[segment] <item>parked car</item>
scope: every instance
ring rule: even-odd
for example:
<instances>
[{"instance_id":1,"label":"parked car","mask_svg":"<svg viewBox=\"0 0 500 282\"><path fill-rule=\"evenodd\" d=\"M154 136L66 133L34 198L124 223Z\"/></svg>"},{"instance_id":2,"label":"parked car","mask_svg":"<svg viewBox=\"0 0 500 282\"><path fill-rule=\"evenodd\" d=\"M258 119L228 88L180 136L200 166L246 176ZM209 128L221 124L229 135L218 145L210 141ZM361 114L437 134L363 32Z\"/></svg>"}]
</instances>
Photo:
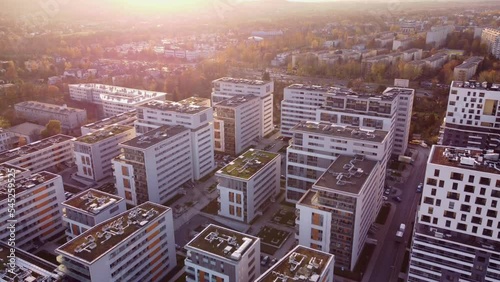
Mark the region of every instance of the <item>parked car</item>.
<instances>
[{"instance_id":1,"label":"parked car","mask_svg":"<svg viewBox=\"0 0 500 282\"><path fill-rule=\"evenodd\" d=\"M402 202L402 200L399 196L395 196L394 198L393 196L393 200L397 201L398 202Z\"/></svg>"},{"instance_id":2,"label":"parked car","mask_svg":"<svg viewBox=\"0 0 500 282\"><path fill-rule=\"evenodd\" d=\"M266 266L267 265L269 260L269 256L266 255L261 261L261 265L264 266Z\"/></svg>"},{"instance_id":3,"label":"parked car","mask_svg":"<svg viewBox=\"0 0 500 282\"><path fill-rule=\"evenodd\" d=\"M384 192L385 195L390 195L391 189L390 188L386 188Z\"/></svg>"},{"instance_id":4,"label":"parked car","mask_svg":"<svg viewBox=\"0 0 500 282\"><path fill-rule=\"evenodd\" d=\"M382 197L384 201L387 201L389 199L385 196Z\"/></svg>"}]
</instances>

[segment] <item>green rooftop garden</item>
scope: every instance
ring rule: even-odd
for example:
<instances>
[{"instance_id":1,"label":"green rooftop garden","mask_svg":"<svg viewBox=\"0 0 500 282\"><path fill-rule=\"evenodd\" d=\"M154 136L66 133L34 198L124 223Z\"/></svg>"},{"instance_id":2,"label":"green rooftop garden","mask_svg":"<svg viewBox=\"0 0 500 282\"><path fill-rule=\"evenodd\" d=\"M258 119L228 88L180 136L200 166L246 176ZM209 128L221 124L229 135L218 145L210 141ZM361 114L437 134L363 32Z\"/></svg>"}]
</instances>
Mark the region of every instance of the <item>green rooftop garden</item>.
<instances>
[{"instance_id":1,"label":"green rooftop garden","mask_svg":"<svg viewBox=\"0 0 500 282\"><path fill-rule=\"evenodd\" d=\"M118 125L112 125L114 126L107 127L101 130L96 131L92 133L78 138L77 141L86 143L91 144L104 140L113 136L124 132L131 129L133 127Z\"/></svg>"},{"instance_id":2,"label":"green rooftop garden","mask_svg":"<svg viewBox=\"0 0 500 282\"><path fill-rule=\"evenodd\" d=\"M226 175L247 179L251 177L258 171L273 159L279 155L274 153L259 150L255 150L251 149L238 157L232 161L226 166L221 169L219 173Z\"/></svg>"}]
</instances>

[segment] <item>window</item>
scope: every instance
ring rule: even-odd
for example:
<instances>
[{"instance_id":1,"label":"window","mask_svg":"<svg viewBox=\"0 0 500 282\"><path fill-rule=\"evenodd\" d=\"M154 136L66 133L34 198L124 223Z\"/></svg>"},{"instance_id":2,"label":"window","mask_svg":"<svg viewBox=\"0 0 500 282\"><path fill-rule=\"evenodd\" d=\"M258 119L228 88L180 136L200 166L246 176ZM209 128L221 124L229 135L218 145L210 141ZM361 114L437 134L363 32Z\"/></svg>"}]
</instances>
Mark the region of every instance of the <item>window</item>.
<instances>
[{"instance_id":1,"label":"window","mask_svg":"<svg viewBox=\"0 0 500 282\"><path fill-rule=\"evenodd\" d=\"M483 185L490 185L491 179L489 178L481 177L479 183Z\"/></svg>"},{"instance_id":2,"label":"window","mask_svg":"<svg viewBox=\"0 0 500 282\"><path fill-rule=\"evenodd\" d=\"M121 167L122 173L122 175L126 176L130 176L129 175L128 167L123 166Z\"/></svg>"},{"instance_id":3,"label":"window","mask_svg":"<svg viewBox=\"0 0 500 282\"><path fill-rule=\"evenodd\" d=\"M230 215L234 215L235 214L235 210L233 205L230 205L229 208Z\"/></svg>"},{"instance_id":4,"label":"window","mask_svg":"<svg viewBox=\"0 0 500 282\"><path fill-rule=\"evenodd\" d=\"M444 182L445 181L441 180L439 182L439 187L444 187Z\"/></svg>"},{"instance_id":5,"label":"window","mask_svg":"<svg viewBox=\"0 0 500 282\"><path fill-rule=\"evenodd\" d=\"M482 220L480 217L473 216L471 222L475 224L481 224Z\"/></svg>"},{"instance_id":6,"label":"window","mask_svg":"<svg viewBox=\"0 0 500 282\"><path fill-rule=\"evenodd\" d=\"M485 198L477 197L475 203L481 205L485 206L484 205L486 204L486 200Z\"/></svg>"},{"instance_id":7,"label":"window","mask_svg":"<svg viewBox=\"0 0 500 282\"><path fill-rule=\"evenodd\" d=\"M463 179L463 174L459 173L452 172L450 176L450 179L458 180L462 181Z\"/></svg>"},{"instance_id":8,"label":"window","mask_svg":"<svg viewBox=\"0 0 500 282\"><path fill-rule=\"evenodd\" d=\"M229 200L230 202L234 202L234 194L235 196L234 192L229 192Z\"/></svg>"},{"instance_id":9,"label":"window","mask_svg":"<svg viewBox=\"0 0 500 282\"><path fill-rule=\"evenodd\" d=\"M424 203L433 205L434 203L434 199L429 197L424 197Z\"/></svg>"},{"instance_id":10,"label":"window","mask_svg":"<svg viewBox=\"0 0 500 282\"><path fill-rule=\"evenodd\" d=\"M428 178L426 184L434 186L438 185L437 184L437 180L433 178Z\"/></svg>"},{"instance_id":11,"label":"window","mask_svg":"<svg viewBox=\"0 0 500 282\"><path fill-rule=\"evenodd\" d=\"M458 188L458 183L454 183L456 182L452 183L452 190L457 190Z\"/></svg>"},{"instance_id":12,"label":"window","mask_svg":"<svg viewBox=\"0 0 500 282\"><path fill-rule=\"evenodd\" d=\"M458 223L457 225L457 229L461 230L466 231L467 227L468 226L462 223Z\"/></svg>"},{"instance_id":13,"label":"window","mask_svg":"<svg viewBox=\"0 0 500 282\"><path fill-rule=\"evenodd\" d=\"M428 210L428 214L433 214L433 207L429 207Z\"/></svg>"},{"instance_id":14,"label":"window","mask_svg":"<svg viewBox=\"0 0 500 282\"><path fill-rule=\"evenodd\" d=\"M465 202L470 202L470 195L466 195L465 198Z\"/></svg>"},{"instance_id":15,"label":"window","mask_svg":"<svg viewBox=\"0 0 500 282\"><path fill-rule=\"evenodd\" d=\"M488 210L487 212L487 216L490 217L496 218L497 216L497 211L495 210Z\"/></svg>"},{"instance_id":16,"label":"window","mask_svg":"<svg viewBox=\"0 0 500 282\"><path fill-rule=\"evenodd\" d=\"M450 227L451 225L451 221L447 220L446 219L445 225L446 227Z\"/></svg>"},{"instance_id":17,"label":"window","mask_svg":"<svg viewBox=\"0 0 500 282\"><path fill-rule=\"evenodd\" d=\"M481 214L482 210L482 208L478 207L476 207L476 214L479 215Z\"/></svg>"},{"instance_id":18,"label":"window","mask_svg":"<svg viewBox=\"0 0 500 282\"><path fill-rule=\"evenodd\" d=\"M471 208L470 205L468 205L462 204L460 208L460 211L466 212L470 212Z\"/></svg>"},{"instance_id":19,"label":"window","mask_svg":"<svg viewBox=\"0 0 500 282\"><path fill-rule=\"evenodd\" d=\"M436 189L432 189L431 191L431 195L434 196L436 195Z\"/></svg>"},{"instance_id":20,"label":"window","mask_svg":"<svg viewBox=\"0 0 500 282\"><path fill-rule=\"evenodd\" d=\"M241 194L237 194L236 197L236 203L241 204L242 200L241 199Z\"/></svg>"},{"instance_id":21,"label":"window","mask_svg":"<svg viewBox=\"0 0 500 282\"><path fill-rule=\"evenodd\" d=\"M424 222L426 222L430 223L430 216L424 215L422 215L421 220Z\"/></svg>"},{"instance_id":22,"label":"window","mask_svg":"<svg viewBox=\"0 0 500 282\"><path fill-rule=\"evenodd\" d=\"M436 201L436 206L440 206L441 202L440 198L439 200L438 198Z\"/></svg>"},{"instance_id":23,"label":"window","mask_svg":"<svg viewBox=\"0 0 500 282\"><path fill-rule=\"evenodd\" d=\"M443 216L449 218L455 219L456 214L455 212L447 211L445 209Z\"/></svg>"},{"instance_id":24,"label":"window","mask_svg":"<svg viewBox=\"0 0 500 282\"><path fill-rule=\"evenodd\" d=\"M439 177L439 175L440 171L437 169L435 169L434 174L435 177Z\"/></svg>"},{"instance_id":25,"label":"window","mask_svg":"<svg viewBox=\"0 0 500 282\"><path fill-rule=\"evenodd\" d=\"M471 185L465 185L464 190L466 192L470 193L474 193L475 187Z\"/></svg>"},{"instance_id":26,"label":"window","mask_svg":"<svg viewBox=\"0 0 500 282\"><path fill-rule=\"evenodd\" d=\"M486 189L485 188L481 188L480 191L480 195L485 195L486 191Z\"/></svg>"},{"instance_id":27,"label":"window","mask_svg":"<svg viewBox=\"0 0 500 282\"><path fill-rule=\"evenodd\" d=\"M450 199L455 200L459 200L460 195L458 193L452 192L448 192L447 194L447 198Z\"/></svg>"}]
</instances>

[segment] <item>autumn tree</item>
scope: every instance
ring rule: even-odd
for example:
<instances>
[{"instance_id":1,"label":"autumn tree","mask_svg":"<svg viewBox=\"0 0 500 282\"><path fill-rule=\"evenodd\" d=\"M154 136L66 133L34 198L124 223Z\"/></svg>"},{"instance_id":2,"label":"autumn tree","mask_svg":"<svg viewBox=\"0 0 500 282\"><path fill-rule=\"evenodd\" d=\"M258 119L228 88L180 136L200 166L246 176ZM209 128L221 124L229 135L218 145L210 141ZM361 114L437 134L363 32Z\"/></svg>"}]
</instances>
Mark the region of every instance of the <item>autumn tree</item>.
<instances>
[{"instance_id":1,"label":"autumn tree","mask_svg":"<svg viewBox=\"0 0 500 282\"><path fill-rule=\"evenodd\" d=\"M5 78L8 80L13 80L17 78L18 76L15 64L13 61L9 61L7 66L5 74Z\"/></svg>"},{"instance_id":2,"label":"autumn tree","mask_svg":"<svg viewBox=\"0 0 500 282\"><path fill-rule=\"evenodd\" d=\"M41 131L41 134L42 138L45 138L56 135L61 133L61 122L58 120L50 120L46 125L45 129Z\"/></svg>"}]
</instances>

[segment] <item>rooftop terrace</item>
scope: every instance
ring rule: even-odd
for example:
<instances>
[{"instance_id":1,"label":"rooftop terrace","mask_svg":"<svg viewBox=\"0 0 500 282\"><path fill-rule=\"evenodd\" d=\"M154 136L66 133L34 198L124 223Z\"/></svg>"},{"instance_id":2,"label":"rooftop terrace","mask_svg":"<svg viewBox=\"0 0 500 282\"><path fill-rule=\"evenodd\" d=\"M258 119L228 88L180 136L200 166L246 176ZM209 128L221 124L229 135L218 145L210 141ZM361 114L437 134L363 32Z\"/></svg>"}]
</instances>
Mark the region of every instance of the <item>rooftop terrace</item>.
<instances>
[{"instance_id":1,"label":"rooftop terrace","mask_svg":"<svg viewBox=\"0 0 500 282\"><path fill-rule=\"evenodd\" d=\"M245 254L249 247L255 244L259 239L253 236L242 233L215 225L210 224L186 245L186 248L191 248L196 249L218 256L237 261Z\"/></svg>"},{"instance_id":2,"label":"rooftop terrace","mask_svg":"<svg viewBox=\"0 0 500 282\"><path fill-rule=\"evenodd\" d=\"M116 204L124 199L118 196L109 194L98 190L92 189L88 189L76 195L70 199L63 202L62 204L85 212L94 215L99 213L107 208Z\"/></svg>"},{"instance_id":3,"label":"rooftop terrace","mask_svg":"<svg viewBox=\"0 0 500 282\"><path fill-rule=\"evenodd\" d=\"M134 128L132 126L118 125L111 125L88 134L77 138L76 141L79 142L90 144L94 144L125 132L129 130L132 130Z\"/></svg>"},{"instance_id":4,"label":"rooftop terrace","mask_svg":"<svg viewBox=\"0 0 500 282\"><path fill-rule=\"evenodd\" d=\"M321 277L334 258L333 255L299 245L298 245L273 266L257 279L258 282L276 282L299 281L318 281ZM332 270L333 268L333 264L331 264Z\"/></svg>"},{"instance_id":5,"label":"rooftop terrace","mask_svg":"<svg viewBox=\"0 0 500 282\"><path fill-rule=\"evenodd\" d=\"M59 134L54 136L37 141L24 146L13 149L0 153L0 164L24 156L28 154L34 153L46 148L53 146L60 146L61 143L71 140L75 140L75 137Z\"/></svg>"},{"instance_id":6,"label":"rooftop terrace","mask_svg":"<svg viewBox=\"0 0 500 282\"><path fill-rule=\"evenodd\" d=\"M374 142L380 142L384 141L388 133L387 131L379 130L364 129L359 127L334 124L330 123L322 122L306 121L302 121L292 128L291 131L299 131L330 136L351 139L364 140Z\"/></svg>"},{"instance_id":7,"label":"rooftop terrace","mask_svg":"<svg viewBox=\"0 0 500 282\"><path fill-rule=\"evenodd\" d=\"M234 108L244 104L250 101L258 99L258 97L250 94L251 95L237 95L232 97L228 99L226 99L214 105L214 107L222 106L225 107L230 107Z\"/></svg>"},{"instance_id":8,"label":"rooftop terrace","mask_svg":"<svg viewBox=\"0 0 500 282\"><path fill-rule=\"evenodd\" d=\"M16 179L16 195L20 195L25 192L31 189L47 182L54 179L60 176L47 172L44 171L31 175L27 177L23 177L20 179ZM0 201L6 200L9 196L7 183L3 183L5 184L0 184Z\"/></svg>"},{"instance_id":9,"label":"rooftop terrace","mask_svg":"<svg viewBox=\"0 0 500 282\"><path fill-rule=\"evenodd\" d=\"M217 170L217 175L224 176L229 176L241 178L247 180L253 177L256 173L273 160L279 156L279 154L259 150L249 149L248 151L242 154L233 160L227 165L218 171Z\"/></svg>"},{"instance_id":10,"label":"rooftop terrace","mask_svg":"<svg viewBox=\"0 0 500 282\"><path fill-rule=\"evenodd\" d=\"M151 130L144 134L122 143L123 145L137 148L141 148L145 149L155 145L176 135L189 130L183 126L178 125L174 126L164 125L160 127L153 130Z\"/></svg>"},{"instance_id":11,"label":"rooftop terrace","mask_svg":"<svg viewBox=\"0 0 500 282\"><path fill-rule=\"evenodd\" d=\"M342 192L345 192L358 195L363 187L370 174L377 163L376 161L368 160L361 156L357 156L353 157L341 155L333 162L314 184L316 186Z\"/></svg>"},{"instance_id":12,"label":"rooftop terrace","mask_svg":"<svg viewBox=\"0 0 500 282\"><path fill-rule=\"evenodd\" d=\"M452 87L461 88L465 88L482 90L495 91L500 91L500 83L494 83L482 82L482 83L475 81L471 80L463 82L461 81L453 81L452 83Z\"/></svg>"},{"instance_id":13,"label":"rooftop terrace","mask_svg":"<svg viewBox=\"0 0 500 282\"><path fill-rule=\"evenodd\" d=\"M430 163L435 164L471 170L475 170L488 173L500 174L500 161L499 154L492 151L471 150L462 148L454 148L443 146L433 146L430 155Z\"/></svg>"},{"instance_id":14,"label":"rooftop terrace","mask_svg":"<svg viewBox=\"0 0 500 282\"><path fill-rule=\"evenodd\" d=\"M90 264L94 261L112 250L128 238L137 234L148 227L149 223L157 218L170 209L170 208L149 202L147 202L99 224L90 229L58 248L57 251L65 256L75 257Z\"/></svg>"},{"instance_id":15,"label":"rooftop terrace","mask_svg":"<svg viewBox=\"0 0 500 282\"><path fill-rule=\"evenodd\" d=\"M196 105L200 106L205 105L210 105L210 99L206 98L198 97L196 97L193 96L180 101L179 102L179 103L187 105Z\"/></svg>"},{"instance_id":16,"label":"rooftop terrace","mask_svg":"<svg viewBox=\"0 0 500 282\"><path fill-rule=\"evenodd\" d=\"M153 109L163 111L167 111L188 114L196 114L206 110L210 107L204 107L194 104L178 102L166 101L149 101L149 102L142 104L140 107Z\"/></svg>"},{"instance_id":17,"label":"rooftop terrace","mask_svg":"<svg viewBox=\"0 0 500 282\"><path fill-rule=\"evenodd\" d=\"M23 102L18 103L14 106L19 107L17 106L22 107L33 109L37 109L37 110L50 112L62 114L66 113L79 112L85 112L85 110L84 109L80 109L68 107L65 105L61 106L52 104L45 103L34 101L25 101Z\"/></svg>"},{"instance_id":18,"label":"rooftop terrace","mask_svg":"<svg viewBox=\"0 0 500 282\"><path fill-rule=\"evenodd\" d=\"M82 126L93 130L97 130L105 127L111 125L115 124L128 125L132 126L135 120L137 119L136 114L136 109L123 113L107 118Z\"/></svg>"},{"instance_id":19,"label":"rooftop terrace","mask_svg":"<svg viewBox=\"0 0 500 282\"><path fill-rule=\"evenodd\" d=\"M260 80L254 80L238 78L227 77L223 77L212 81L215 82L228 82L237 84L256 85L263 85L270 82L268 82Z\"/></svg>"},{"instance_id":20,"label":"rooftop terrace","mask_svg":"<svg viewBox=\"0 0 500 282\"><path fill-rule=\"evenodd\" d=\"M334 97L348 97L364 99L380 99L384 101L392 101L396 96L389 92L385 93L372 93L356 92L352 90L347 88L334 86L332 87L316 85L293 84L285 88L288 89L293 89L311 91L315 91L322 92L326 95Z\"/></svg>"}]
</instances>

